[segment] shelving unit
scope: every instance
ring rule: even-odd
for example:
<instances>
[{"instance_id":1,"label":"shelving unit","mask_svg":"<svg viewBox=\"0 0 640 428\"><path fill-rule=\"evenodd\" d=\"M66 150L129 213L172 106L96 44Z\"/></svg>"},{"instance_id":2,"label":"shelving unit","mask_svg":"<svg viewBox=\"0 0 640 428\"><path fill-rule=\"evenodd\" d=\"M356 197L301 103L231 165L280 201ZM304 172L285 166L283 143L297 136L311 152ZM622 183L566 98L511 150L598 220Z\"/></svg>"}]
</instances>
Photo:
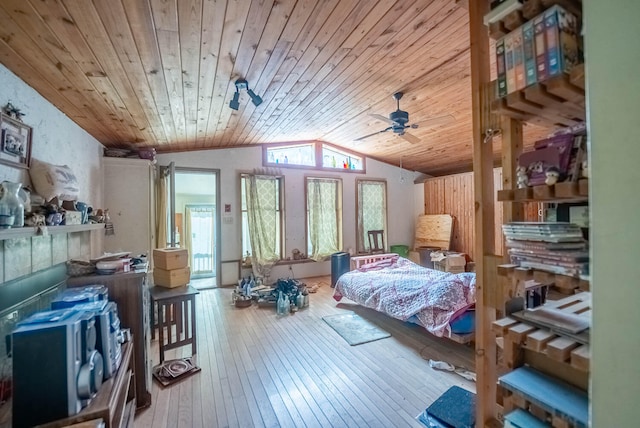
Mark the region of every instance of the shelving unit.
<instances>
[{"instance_id":1,"label":"shelving unit","mask_svg":"<svg viewBox=\"0 0 640 428\"><path fill-rule=\"evenodd\" d=\"M487 27L482 20L488 12L488 1L469 2L474 140L474 167L477 294L476 327L476 363L478 400L475 426L484 427L500 427L505 414L519 408L538 418L541 426L568 427L584 426L588 405L588 388L590 353L588 333L575 336L556 328L554 322L546 323L526 318L520 311L505 317L507 301L533 289L551 285L557 291L568 296L546 305L540 315L548 311L562 319L590 321L590 293L580 291L590 289L589 281L539 270L520 268L511 264L507 255L496 256L493 236L495 200L501 202L504 222L523 221L523 202L575 203L589 201L588 180L516 189L516 165L523 146L522 127L524 122L552 127L564 127L582 124L586 121L584 66L575 67L569 75L560 75L509 94L503 98L495 98L495 83L490 81L489 37L500 38L553 5L559 4L576 15L580 15L580 0L528 0L523 7ZM486 143L486 130L495 127L492 114L500 115L499 126L502 132L502 146L503 190L495 192L492 179L493 146ZM568 392L571 396L570 403L545 399L535 394L535 388L527 389L527 383ZM498 362L509 372L505 377L496 375Z\"/></svg>"},{"instance_id":2,"label":"shelving unit","mask_svg":"<svg viewBox=\"0 0 640 428\"><path fill-rule=\"evenodd\" d=\"M106 224L100 223L96 224L87 224L63 226L46 226L47 233L51 234L72 233L104 229ZM26 226L28 227L5 229L0 230L0 240L23 238L27 238L42 235L42 231L38 228Z\"/></svg>"}]
</instances>

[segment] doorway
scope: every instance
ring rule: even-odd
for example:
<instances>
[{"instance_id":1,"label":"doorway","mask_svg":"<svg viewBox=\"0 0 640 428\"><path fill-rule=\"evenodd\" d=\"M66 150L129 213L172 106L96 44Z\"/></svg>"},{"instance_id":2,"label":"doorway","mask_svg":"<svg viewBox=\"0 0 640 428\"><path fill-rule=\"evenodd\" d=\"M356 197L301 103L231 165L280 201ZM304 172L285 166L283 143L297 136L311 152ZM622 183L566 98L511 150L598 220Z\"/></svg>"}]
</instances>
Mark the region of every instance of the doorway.
<instances>
[{"instance_id":1,"label":"doorway","mask_svg":"<svg viewBox=\"0 0 640 428\"><path fill-rule=\"evenodd\" d=\"M168 207L167 219L169 235L168 246L173 242L177 247L186 248L189 253L189 265L191 269L191 285L199 289L214 288L220 286L220 262L219 257L220 251L219 170L175 167L173 182L168 188L170 203Z\"/></svg>"}]
</instances>

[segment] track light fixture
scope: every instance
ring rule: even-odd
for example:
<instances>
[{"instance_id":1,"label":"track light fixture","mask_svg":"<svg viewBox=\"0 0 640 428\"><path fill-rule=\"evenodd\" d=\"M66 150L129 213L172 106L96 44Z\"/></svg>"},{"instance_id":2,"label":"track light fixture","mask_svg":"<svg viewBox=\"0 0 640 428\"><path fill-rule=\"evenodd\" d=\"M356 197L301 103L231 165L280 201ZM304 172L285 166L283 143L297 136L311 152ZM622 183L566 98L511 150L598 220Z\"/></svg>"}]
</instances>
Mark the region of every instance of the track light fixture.
<instances>
[{"instance_id":1,"label":"track light fixture","mask_svg":"<svg viewBox=\"0 0 640 428\"><path fill-rule=\"evenodd\" d=\"M235 110L239 110L239 96L241 90L246 90L255 106L259 106L263 101L261 97L257 95L249 88L248 83L245 79L239 79L235 81L236 91L233 96L233 99L229 102L229 107Z\"/></svg>"}]
</instances>

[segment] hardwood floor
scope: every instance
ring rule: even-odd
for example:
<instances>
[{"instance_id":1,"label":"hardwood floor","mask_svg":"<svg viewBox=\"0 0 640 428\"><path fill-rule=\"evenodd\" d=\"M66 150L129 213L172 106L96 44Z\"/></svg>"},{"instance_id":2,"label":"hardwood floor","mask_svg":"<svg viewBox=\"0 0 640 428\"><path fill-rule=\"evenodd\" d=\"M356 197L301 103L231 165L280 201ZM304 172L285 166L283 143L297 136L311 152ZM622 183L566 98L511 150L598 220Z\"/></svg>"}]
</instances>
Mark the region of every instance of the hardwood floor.
<instances>
[{"instance_id":1,"label":"hardwood floor","mask_svg":"<svg viewBox=\"0 0 640 428\"><path fill-rule=\"evenodd\" d=\"M473 370L473 351L471 347L436 338L418 326L405 323L351 303L334 301L327 277L304 280L307 284L322 284L317 293L311 294L310 307L283 318L276 317L274 309L253 307L238 309L231 305L231 288L203 290L197 298L197 336L198 352L194 361L202 368L201 372L164 390L154 381L152 406L138 413L135 420L135 427L394 427L424 427L413 419L451 386L457 385L475 392L475 384L451 373L436 371L429 367L428 359L441 360ZM352 347L321 319L323 315L353 311L390 333L392 337ZM168 352L167 358L189 356L191 346ZM154 365L159 361L156 341L151 343Z\"/></svg>"}]
</instances>

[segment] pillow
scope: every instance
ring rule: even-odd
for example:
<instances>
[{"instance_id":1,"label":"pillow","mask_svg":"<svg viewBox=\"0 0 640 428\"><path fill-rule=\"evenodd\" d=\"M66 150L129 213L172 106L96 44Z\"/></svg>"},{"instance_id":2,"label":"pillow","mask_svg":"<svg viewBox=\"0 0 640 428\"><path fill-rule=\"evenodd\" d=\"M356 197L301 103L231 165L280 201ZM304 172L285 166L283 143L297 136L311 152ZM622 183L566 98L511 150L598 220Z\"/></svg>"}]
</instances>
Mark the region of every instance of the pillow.
<instances>
[{"instance_id":1,"label":"pillow","mask_svg":"<svg viewBox=\"0 0 640 428\"><path fill-rule=\"evenodd\" d=\"M71 169L66 165L56 165L32 159L31 165L29 171L32 183L37 193L49 201L56 197L60 200L77 200L79 195L79 186L77 178Z\"/></svg>"}]
</instances>

